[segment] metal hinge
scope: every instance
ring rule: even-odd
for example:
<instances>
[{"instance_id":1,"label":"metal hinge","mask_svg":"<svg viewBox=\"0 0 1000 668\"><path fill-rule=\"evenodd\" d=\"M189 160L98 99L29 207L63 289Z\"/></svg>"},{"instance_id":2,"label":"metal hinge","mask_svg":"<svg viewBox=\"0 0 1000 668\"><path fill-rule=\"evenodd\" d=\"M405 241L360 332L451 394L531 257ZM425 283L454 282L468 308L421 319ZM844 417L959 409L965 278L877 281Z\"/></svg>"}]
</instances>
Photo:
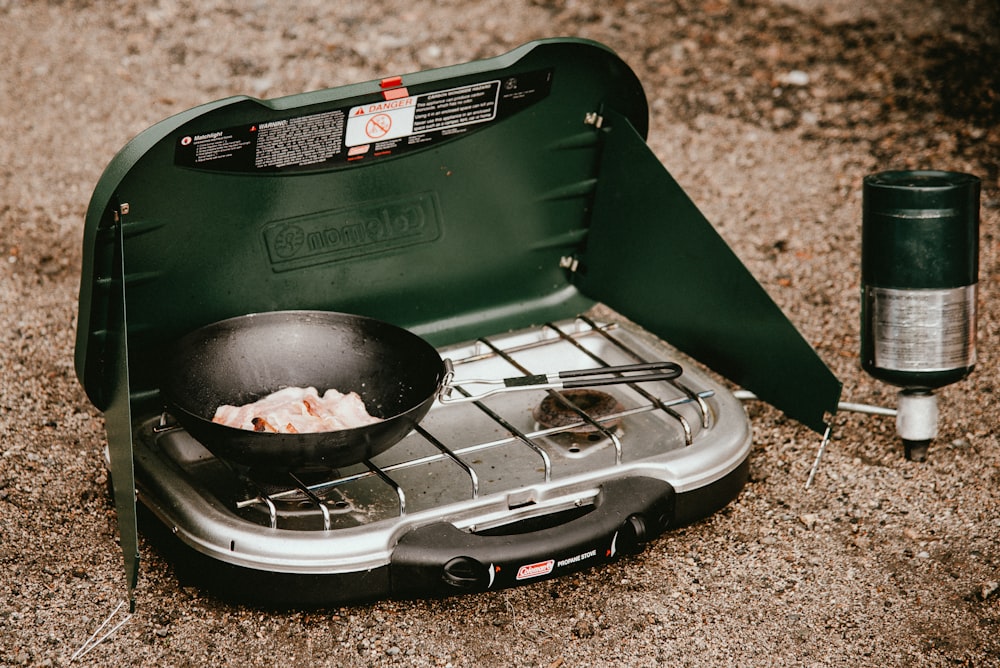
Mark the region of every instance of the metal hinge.
<instances>
[{"instance_id":1,"label":"metal hinge","mask_svg":"<svg viewBox=\"0 0 1000 668\"><path fill-rule=\"evenodd\" d=\"M585 114L584 123L588 125L592 125L599 130L603 124L603 116L596 112L590 112Z\"/></svg>"},{"instance_id":2,"label":"metal hinge","mask_svg":"<svg viewBox=\"0 0 1000 668\"><path fill-rule=\"evenodd\" d=\"M576 273L579 267L580 262L578 258L571 256L561 256L559 263L560 268L567 269L572 273Z\"/></svg>"},{"instance_id":3,"label":"metal hinge","mask_svg":"<svg viewBox=\"0 0 1000 668\"><path fill-rule=\"evenodd\" d=\"M130 207L128 203L121 203L118 208L114 212L114 221L117 222L119 221L121 216L125 216L129 214Z\"/></svg>"}]
</instances>

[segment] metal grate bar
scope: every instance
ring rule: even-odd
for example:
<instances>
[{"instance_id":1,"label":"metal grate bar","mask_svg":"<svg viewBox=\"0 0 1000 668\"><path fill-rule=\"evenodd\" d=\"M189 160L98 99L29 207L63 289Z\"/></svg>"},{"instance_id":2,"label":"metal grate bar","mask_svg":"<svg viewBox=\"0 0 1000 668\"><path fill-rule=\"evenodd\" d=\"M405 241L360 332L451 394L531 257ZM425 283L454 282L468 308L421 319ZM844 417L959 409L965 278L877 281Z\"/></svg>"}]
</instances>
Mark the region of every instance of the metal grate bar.
<instances>
[{"instance_id":1,"label":"metal grate bar","mask_svg":"<svg viewBox=\"0 0 1000 668\"><path fill-rule=\"evenodd\" d=\"M443 443L435 437L423 427L417 424L414 429L436 447L448 458L464 470L469 477L472 487L472 499L478 498L479 492L479 483L478 476L473 468L453 452Z\"/></svg>"},{"instance_id":2,"label":"metal grate bar","mask_svg":"<svg viewBox=\"0 0 1000 668\"><path fill-rule=\"evenodd\" d=\"M480 352L457 359L452 360L453 365L457 366L464 364L476 362L497 357L496 349L488 345L483 345L482 339L476 342L482 345ZM516 354L551 345L556 338L543 338L517 345L503 348L509 354ZM578 331L567 333L570 338L584 338L596 335L598 333L592 329L582 329ZM614 331L620 327L617 323L611 323L603 326L595 325L596 329L606 332Z\"/></svg>"},{"instance_id":3,"label":"metal grate bar","mask_svg":"<svg viewBox=\"0 0 1000 668\"><path fill-rule=\"evenodd\" d=\"M679 380L668 381L698 406L701 417L701 426L706 429L711 426L711 411L707 403L700 393L696 392ZM605 327L602 327L585 315L581 315L577 318L588 325L596 333L636 361L646 361L643 357L616 337L610 335ZM690 433L690 427L685 425L685 434Z\"/></svg>"},{"instance_id":4,"label":"metal grate bar","mask_svg":"<svg viewBox=\"0 0 1000 668\"><path fill-rule=\"evenodd\" d=\"M330 515L329 510L324 502L313 493L306 484L302 481L293 473L289 472L289 476L295 483L298 488L318 507L322 514L323 518L323 527L324 531L329 531L331 527Z\"/></svg>"},{"instance_id":5,"label":"metal grate bar","mask_svg":"<svg viewBox=\"0 0 1000 668\"><path fill-rule=\"evenodd\" d=\"M406 514L406 500L405 493L402 487L396 482L385 472L366 458L363 463L384 482L395 490L398 499L399 511L400 518Z\"/></svg>"},{"instance_id":6,"label":"metal grate bar","mask_svg":"<svg viewBox=\"0 0 1000 668\"><path fill-rule=\"evenodd\" d=\"M480 401L471 402L488 416L500 425L519 441L534 451L542 459L544 468L544 481L548 483L551 479L551 461L548 453L534 442L530 437ZM476 341L486 346L506 358L505 354L487 339L481 338ZM465 393L462 388L456 388Z\"/></svg>"},{"instance_id":7,"label":"metal grate bar","mask_svg":"<svg viewBox=\"0 0 1000 668\"><path fill-rule=\"evenodd\" d=\"M606 427L597 420L581 409L563 394L554 390L548 390L548 394L581 418L584 422L600 432L603 436L611 441L615 450L615 466L621 465L623 452L621 440L615 431ZM580 345L573 337L552 323L546 323L546 327L556 332L560 340L567 340L578 346ZM512 358L509 354L502 351L497 351L505 360L524 374L531 375L531 371Z\"/></svg>"},{"instance_id":8,"label":"metal grate bar","mask_svg":"<svg viewBox=\"0 0 1000 668\"><path fill-rule=\"evenodd\" d=\"M272 529L277 529L277 509L271 497L258 489L258 492L256 496L241 501L237 501L235 505L237 509L239 509L254 505L263 504L268 508L269 522L268 526Z\"/></svg>"},{"instance_id":9,"label":"metal grate bar","mask_svg":"<svg viewBox=\"0 0 1000 668\"><path fill-rule=\"evenodd\" d=\"M224 459L218 459L234 476L245 484L250 486L256 493L255 497L236 502L236 508L238 509L257 504L264 504L268 508L269 524L269 528L273 529L277 529L277 509L272 499L271 495L267 494L259 484L246 475L236 470L230 462ZM281 495L275 495L276 499Z\"/></svg>"},{"instance_id":10,"label":"metal grate bar","mask_svg":"<svg viewBox=\"0 0 1000 668\"><path fill-rule=\"evenodd\" d=\"M672 418L679 422L685 437L685 445L693 444L693 432L687 419L679 413L666 405L657 397L638 385L630 383L629 387L638 393ZM586 348L575 339L565 338L565 340L601 366L612 366L605 360ZM545 326L561 333L558 327L548 322ZM648 362L637 355L632 352L632 357L638 361ZM596 327L592 322L588 322L592 327ZM621 349L623 345L616 341ZM583 321L583 315L579 318Z\"/></svg>"},{"instance_id":11,"label":"metal grate bar","mask_svg":"<svg viewBox=\"0 0 1000 668\"><path fill-rule=\"evenodd\" d=\"M353 482L376 475L376 471L370 470L308 485L312 493L322 493L331 488ZM442 461L449 458L449 454L441 453L416 458L381 467L380 472L389 473ZM512 444L522 439L513 436L470 445L451 451L451 454L458 458L493 448ZM549 428L523 433L522 436L529 439L534 439L559 433L567 430L584 426L585 422L581 421L564 426ZM617 420L641 413L650 411L654 408L648 406L619 412L602 417L600 421L604 422ZM280 499L293 496L300 492L296 488L271 494L269 498ZM241 508L263 501L263 494L259 497L238 502L236 507ZM685 403L688 399L682 399L677 403ZM422 436L429 436L418 428ZM474 483L478 488L478 476Z\"/></svg>"}]
</instances>

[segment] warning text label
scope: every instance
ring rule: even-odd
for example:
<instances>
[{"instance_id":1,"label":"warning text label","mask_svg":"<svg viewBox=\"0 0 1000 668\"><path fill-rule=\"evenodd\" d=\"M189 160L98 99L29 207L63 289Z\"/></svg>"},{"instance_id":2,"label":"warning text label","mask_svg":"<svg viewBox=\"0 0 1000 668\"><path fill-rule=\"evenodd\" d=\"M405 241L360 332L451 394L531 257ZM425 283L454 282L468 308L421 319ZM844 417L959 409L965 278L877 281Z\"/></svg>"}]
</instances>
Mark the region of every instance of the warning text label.
<instances>
[{"instance_id":1,"label":"warning text label","mask_svg":"<svg viewBox=\"0 0 1000 668\"><path fill-rule=\"evenodd\" d=\"M348 113L347 127L345 143L348 147L377 142L383 142L419 134L491 121L496 118L499 98L500 81L491 81L442 91L353 107Z\"/></svg>"}]
</instances>

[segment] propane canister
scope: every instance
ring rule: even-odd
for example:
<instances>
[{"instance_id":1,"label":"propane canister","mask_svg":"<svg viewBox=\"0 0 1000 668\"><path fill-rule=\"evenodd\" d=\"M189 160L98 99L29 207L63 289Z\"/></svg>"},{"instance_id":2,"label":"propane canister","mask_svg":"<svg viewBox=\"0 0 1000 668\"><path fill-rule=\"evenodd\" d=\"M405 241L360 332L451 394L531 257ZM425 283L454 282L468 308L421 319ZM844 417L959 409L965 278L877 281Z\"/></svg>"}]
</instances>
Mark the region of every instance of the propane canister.
<instances>
[{"instance_id":1,"label":"propane canister","mask_svg":"<svg viewBox=\"0 0 1000 668\"><path fill-rule=\"evenodd\" d=\"M933 390L960 380L971 372L976 362L976 309L980 180L973 175L940 171L890 171L867 176L863 184L861 346L862 368L874 377L902 388L898 396L897 427L908 459L922 461L937 430L937 403Z\"/></svg>"}]
</instances>

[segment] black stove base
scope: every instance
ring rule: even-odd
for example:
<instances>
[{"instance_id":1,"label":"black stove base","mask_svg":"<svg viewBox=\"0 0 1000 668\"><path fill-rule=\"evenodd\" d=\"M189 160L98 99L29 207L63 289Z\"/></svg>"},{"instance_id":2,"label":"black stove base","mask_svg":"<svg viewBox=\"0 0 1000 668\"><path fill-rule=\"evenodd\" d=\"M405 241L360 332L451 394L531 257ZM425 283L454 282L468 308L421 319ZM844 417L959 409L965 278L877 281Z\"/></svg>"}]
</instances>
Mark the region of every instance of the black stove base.
<instances>
[{"instance_id":1,"label":"black stove base","mask_svg":"<svg viewBox=\"0 0 1000 668\"><path fill-rule=\"evenodd\" d=\"M514 524L489 533L469 534L441 524L428 525L405 534L395 550L390 564L366 571L312 574L271 572L233 565L207 556L186 545L141 504L138 517L144 535L165 560L172 564L180 586L192 586L226 601L268 609L315 609L392 598L406 599L455 595L528 584L605 564L623 555L640 553L647 543L665 531L698 521L719 510L736 497L747 482L749 465L746 458L737 468L715 482L698 489L678 494L663 480L636 476L606 482L594 506L566 515L547 518L548 525Z\"/></svg>"}]
</instances>

